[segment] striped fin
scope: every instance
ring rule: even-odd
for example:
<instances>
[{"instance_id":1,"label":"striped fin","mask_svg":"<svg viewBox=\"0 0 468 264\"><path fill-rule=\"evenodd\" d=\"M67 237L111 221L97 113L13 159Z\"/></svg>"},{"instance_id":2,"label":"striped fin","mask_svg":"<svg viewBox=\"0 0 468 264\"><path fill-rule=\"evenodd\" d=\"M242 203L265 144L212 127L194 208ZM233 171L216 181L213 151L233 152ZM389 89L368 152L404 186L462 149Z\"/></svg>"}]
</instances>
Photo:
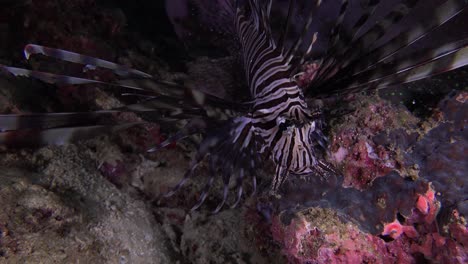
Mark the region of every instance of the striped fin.
<instances>
[{"instance_id":1,"label":"striped fin","mask_svg":"<svg viewBox=\"0 0 468 264\"><path fill-rule=\"evenodd\" d=\"M195 210L201 206L205 200L208 192L213 183L214 175L218 174L221 175L224 187L223 188L222 199L216 208L212 213L217 213L223 208L227 201L230 181L235 176L237 192L236 200L232 206L236 206L241 198L243 192L242 184L246 171L253 172L260 162L258 154L254 151L253 130L251 119L247 117L239 117L229 121L223 126L207 135L200 145L195 159L192 163L191 168L185 175L181 181L169 192L163 197L170 197L183 187L189 178L194 174L194 170L202 160L207 157L209 164L210 172L210 176L197 202L191 210Z\"/></svg>"},{"instance_id":2,"label":"striped fin","mask_svg":"<svg viewBox=\"0 0 468 264\"><path fill-rule=\"evenodd\" d=\"M342 31L343 31L343 23L349 3L349 1L347 0L342 0L339 10L338 18L337 19L334 26L331 31L331 33L329 39L329 53L333 52L338 49L337 48L338 40L340 40L340 36Z\"/></svg>"},{"instance_id":3,"label":"striped fin","mask_svg":"<svg viewBox=\"0 0 468 264\"><path fill-rule=\"evenodd\" d=\"M74 85L97 84L113 87L120 87L143 92L147 92L175 96L182 96L185 92L186 87L183 87L175 83L167 82L148 78L142 79L129 79L117 80L114 82L106 82L87 78L83 78L57 74L46 72L31 70L3 65L0 64L0 70L11 74L16 77L25 77L37 79L46 83L57 85Z\"/></svg>"},{"instance_id":4,"label":"striped fin","mask_svg":"<svg viewBox=\"0 0 468 264\"><path fill-rule=\"evenodd\" d=\"M117 131L126 129L142 123L129 123L127 124L109 126L91 126L73 127L55 128L43 130L39 129L30 129L16 130L0 132L0 144L12 147L21 147L28 146L26 147L49 145L61 145L80 140L94 137L101 134L110 133Z\"/></svg>"},{"instance_id":5,"label":"striped fin","mask_svg":"<svg viewBox=\"0 0 468 264\"><path fill-rule=\"evenodd\" d=\"M196 118L209 118L206 113L202 108L183 103L181 104L174 98L169 98L162 96L144 102L125 106L114 109L91 112L45 113L21 114L14 114L0 115L0 131L3 135L0 140L0 144L10 146L39 146L49 144L54 144L59 145L77 140L86 139L93 137L100 134L122 129L138 124L147 123L145 122L123 124L113 124L112 115L127 112L152 114L151 120L171 123L185 119L190 120ZM192 126L186 133L184 129L170 139L175 140L180 140L186 136L203 131L203 126ZM25 137L30 134L37 135Z\"/></svg>"},{"instance_id":6,"label":"striped fin","mask_svg":"<svg viewBox=\"0 0 468 264\"><path fill-rule=\"evenodd\" d=\"M67 51L47 48L40 46L28 46L26 56L33 54L41 54L71 62L85 64L89 69L95 66L112 70L126 79L109 82L23 69L6 66L0 66L3 71L16 76L32 77L51 84L81 85L86 84L99 84L112 87L120 87L132 89L124 95L144 98L141 102L110 110L85 113L59 113L8 115L0 115L0 144L11 146L37 146L51 144L63 144L96 136L100 134L128 128L146 122L136 122L124 124L108 124L111 120L105 119L112 114L128 112L147 114L152 114L149 119L159 121L170 122L187 120L188 124L167 140L147 151L156 151L174 140L180 140L192 134L209 131L207 124L213 127L222 127L213 133L207 136L200 146L196 158L182 180L166 196L170 196L185 184L189 178L193 176L200 162L206 158L212 164L211 175L194 209L202 205L213 182L216 175L220 172L224 185L222 199L214 211L215 214L224 207L227 201L230 181L235 177L237 193L233 206L237 205L242 197L243 191L242 182L246 171L253 171L258 162L258 158L253 149L253 129L249 118L238 118L222 121L232 115L228 110L241 111L251 107L251 103L239 104L193 89L176 84L158 81L148 75L141 74L125 67L102 60ZM267 6L260 6L256 0L252 2L265 13L258 17L258 27L265 27L271 3L267 2ZM220 118L218 112L223 112L224 116ZM269 37L269 44L273 43Z\"/></svg>"},{"instance_id":7,"label":"striped fin","mask_svg":"<svg viewBox=\"0 0 468 264\"><path fill-rule=\"evenodd\" d=\"M414 44L424 40L429 35L459 15L466 12L468 5L456 0L448 0L433 8L431 18L418 21L415 25L409 26L407 31L403 31L390 38L377 47L372 44L384 37L390 26L401 20L416 3L414 2L403 1L400 14L394 10L379 23L387 26L376 25L372 27L349 45L350 48L333 60L333 65L321 65L318 74L322 74L319 79L315 79L311 85L315 90L310 89L306 92L326 94L337 92L355 92L367 89L379 89L389 85L411 82L461 67L468 64L466 51L467 39L430 48L426 50L409 50L406 55L402 52L412 48Z\"/></svg>"},{"instance_id":8,"label":"striped fin","mask_svg":"<svg viewBox=\"0 0 468 264\"><path fill-rule=\"evenodd\" d=\"M156 121L169 122L173 122L186 119L188 120L200 118L211 119L205 110L194 102L187 101L182 98L170 97L161 95L141 102L109 110L104 110L92 112L37 113L29 114L14 114L0 115L0 132L5 133L0 143L11 146L16 144L19 146L34 146L48 144L62 144L71 142L71 140L82 139L98 135L100 133L105 133L120 127L125 128L126 124L118 125L111 124L110 117L114 114L129 112L136 113L147 113L152 114L151 120ZM188 128L189 132L187 135L193 134L201 131L203 126L192 120L192 127ZM21 136L30 133L37 133L38 137L25 137ZM179 140L184 137L177 133L175 139ZM63 134L63 138L59 137Z\"/></svg>"},{"instance_id":9,"label":"striped fin","mask_svg":"<svg viewBox=\"0 0 468 264\"><path fill-rule=\"evenodd\" d=\"M139 95L144 97L147 96L151 98L155 96L163 95L173 97L183 97L187 92L187 88L174 83L167 82L150 79L132 79L118 80L114 82L106 82L85 78L76 77L26 69L2 65L0 63L0 70L11 74L16 77L27 77L37 79L46 83L56 85L76 85L97 84L102 85L105 87L118 87L133 90L132 95L137 96ZM218 103L218 105L226 106L226 101L211 95L206 94L201 91L191 89L190 94L193 96L194 100L199 102L201 104L208 100L217 101L223 101L223 104ZM235 104L230 102L229 106L233 106Z\"/></svg>"},{"instance_id":10,"label":"striped fin","mask_svg":"<svg viewBox=\"0 0 468 264\"><path fill-rule=\"evenodd\" d=\"M140 96L145 97L154 102L169 109L179 108L179 101L183 99L184 104L203 108L206 104L223 110L232 109L244 109L249 106L243 107L236 103L205 93L202 91L185 87L175 83L157 80L146 74L142 74L138 71L127 67L99 59L63 50L49 48L37 45L29 44L25 49L27 56L40 53L56 58L78 63L88 63L87 66L97 66L119 71L120 72L127 70L134 75L139 75L145 78L137 78L117 80L112 82L107 82L85 78L76 77L26 69L0 65L0 70L18 76L34 78L50 84L61 85L72 85L99 84L105 87L118 87L132 90L130 94L134 96ZM90 64L95 62L97 65Z\"/></svg>"},{"instance_id":11,"label":"striped fin","mask_svg":"<svg viewBox=\"0 0 468 264\"><path fill-rule=\"evenodd\" d=\"M60 113L50 113L42 114L38 113L32 114L14 114L0 115L0 131L5 131L25 129L47 129L68 126L74 126L94 120L104 117L109 117L111 113L116 113L116 110L110 110L108 111L99 111L87 113L76 112Z\"/></svg>"},{"instance_id":12,"label":"striped fin","mask_svg":"<svg viewBox=\"0 0 468 264\"><path fill-rule=\"evenodd\" d=\"M266 0L264 5L262 5L259 3L257 3L257 7L259 8L258 12L259 12L261 18L262 26L265 30L267 37L267 38L272 39L272 34L270 24L269 26L270 21L269 19L271 10L272 0Z\"/></svg>"},{"instance_id":13,"label":"striped fin","mask_svg":"<svg viewBox=\"0 0 468 264\"><path fill-rule=\"evenodd\" d=\"M461 47L457 47L456 44L448 44L443 47L453 46L452 49L439 55L433 54L434 58L415 65L409 66L399 70L396 73L385 76L374 76L365 82L359 81L359 80L344 89L350 92L361 90L363 86L368 86L372 89L379 89L387 86L415 81L432 76L468 65L468 46L465 42Z\"/></svg>"},{"instance_id":14,"label":"striped fin","mask_svg":"<svg viewBox=\"0 0 468 264\"><path fill-rule=\"evenodd\" d=\"M133 69L123 65L118 64L108 61L65 50L52 48L39 45L35 44L27 44L24 49L24 54L26 59L29 59L31 55L37 54L41 54L50 57L65 61L76 63L88 66L95 66L112 70L116 74L123 77L128 77L132 75L147 78L153 77L151 75L138 70Z\"/></svg>"},{"instance_id":15,"label":"striped fin","mask_svg":"<svg viewBox=\"0 0 468 264\"><path fill-rule=\"evenodd\" d=\"M202 191L197 202L191 209L191 211L194 211L198 209L204 202L208 196L208 193L215 179L216 175L216 171L215 164L212 159L211 161L210 159L209 166L209 178L204 187L202 190Z\"/></svg>"},{"instance_id":16,"label":"striped fin","mask_svg":"<svg viewBox=\"0 0 468 264\"><path fill-rule=\"evenodd\" d=\"M203 132L206 130L207 126L206 122L201 119L197 118L189 121L183 128L178 130L175 134L171 136L159 144L155 146L148 149L147 152L155 152L170 145L171 143L180 141L181 140L192 135Z\"/></svg>"},{"instance_id":17,"label":"striped fin","mask_svg":"<svg viewBox=\"0 0 468 264\"><path fill-rule=\"evenodd\" d=\"M132 122L118 123L113 120L112 116L119 113L130 112L130 110L123 111L116 109L91 112L74 112L52 113L14 114L0 115L0 145L4 145L14 147L31 147L47 145L60 145L94 137L101 134L114 132L144 123L146 122Z\"/></svg>"},{"instance_id":18,"label":"striped fin","mask_svg":"<svg viewBox=\"0 0 468 264\"><path fill-rule=\"evenodd\" d=\"M348 0L342 0L340 5L338 17L332 29L330 34L327 52L323 61L323 69L328 69L333 63L336 55L339 50L342 46L337 45L342 43L343 45L344 41L340 41L340 34L343 29L343 23L349 3Z\"/></svg>"},{"instance_id":19,"label":"striped fin","mask_svg":"<svg viewBox=\"0 0 468 264\"><path fill-rule=\"evenodd\" d=\"M320 69L316 80L321 83L333 77L337 72L342 63L348 60L353 60L359 57L366 50L371 47L374 43L383 38L391 27L401 21L406 16L419 0L403 0L402 2L395 6L393 10L389 13L366 32L359 37L348 44L342 49L340 49L334 57L324 61L324 66Z\"/></svg>"},{"instance_id":20,"label":"striped fin","mask_svg":"<svg viewBox=\"0 0 468 264\"><path fill-rule=\"evenodd\" d=\"M351 40L353 40L362 29L364 25L375 12L375 11L377 7L380 2L380 0L366 0L366 2L364 6L364 11L363 13L355 23L351 31Z\"/></svg>"},{"instance_id":21,"label":"striped fin","mask_svg":"<svg viewBox=\"0 0 468 264\"><path fill-rule=\"evenodd\" d=\"M123 84L115 83L111 83L95 80L84 78L70 76L50 73L46 72L25 69L2 65L0 63L0 69L13 75L17 77L27 77L37 79L42 81L46 83L58 85L73 85L96 84L102 84L112 86L118 86L131 89L138 90L144 90L143 88L131 86L124 83Z\"/></svg>"},{"instance_id":22,"label":"striped fin","mask_svg":"<svg viewBox=\"0 0 468 264\"><path fill-rule=\"evenodd\" d=\"M305 37L308 32L313 19L313 15L314 15L317 9L321 4L323 0L316 0L315 3L315 7L310 10L305 24L304 25L302 31L300 35L290 49L286 52L284 56L287 64L291 63L292 59L297 56L298 56L297 53ZM306 54L302 55L300 59L307 54L310 53L312 46L316 39L316 35L314 33L314 36L312 40L307 49Z\"/></svg>"},{"instance_id":23,"label":"striped fin","mask_svg":"<svg viewBox=\"0 0 468 264\"><path fill-rule=\"evenodd\" d=\"M388 61L388 63L384 63L379 67L374 68L367 71L361 74L365 76L356 79L355 83L370 83L380 79L388 77L394 74L398 74L409 71L427 63L441 59L445 56L449 56L453 53L457 52L461 49L468 46L468 39L446 44L439 47L435 49L431 49L427 51L418 52L410 54L402 58L397 58L395 63L393 60Z\"/></svg>"},{"instance_id":24,"label":"striped fin","mask_svg":"<svg viewBox=\"0 0 468 264\"><path fill-rule=\"evenodd\" d=\"M455 17L468 7L459 3L459 1L453 0L449 0L433 10L435 11L434 19L429 19L418 24L411 28L407 31L403 32L396 36L391 40L380 47L369 51L366 56L366 60L359 60L357 66L353 67L353 76L357 75L370 68L373 67L394 55L402 49L415 43L419 40L425 37ZM343 68L351 64L350 60L343 64Z\"/></svg>"},{"instance_id":25,"label":"striped fin","mask_svg":"<svg viewBox=\"0 0 468 264\"><path fill-rule=\"evenodd\" d=\"M25 46L24 53L26 58L29 59L31 55L40 54L61 60L85 65L86 69L99 67L111 70L118 75L125 78L114 82L106 82L90 79L50 73L0 65L0 68L16 76L21 76L35 78L50 84L67 85L96 84L102 84L110 86L117 86L137 90L145 90L166 95L174 95L181 96L184 92L184 88L175 83L153 79L153 76L147 73L108 61L61 49L56 49L34 44L29 44Z\"/></svg>"},{"instance_id":26,"label":"striped fin","mask_svg":"<svg viewBox=\"0 0 468 264\"><path fill-rule=\"evenodd\" d=\"M33 54L40 54L77 63L87 63L87 67L95 66L110 69L118 72L123 76L131 75L139 78L119 80L112 82L106 82L90 79L50 73L0 65L0 70L13 75L34 78L50 84L59 85L72 85L99 84L105 87L119 87L129 89L132 96L139 96L145 99L141 102L110 110L78 113L43 113L12 115L0 115L0 130L3 134L0 144L12 146L16 145L26 146L24 145L64 144L76 139L82 139L111 131L115 128L126 128L125 124L120 125L110 124L110 119L106 120L111 114L127 112L153 114L149 117L154 121L171 122L185 119L202 118L211 118L210 115L226 112L235 109L240 110L248 107L210 95L198 90L189 88L173 83L156 80L150 76L117 64L71 52L56 49L52 49L37 45L28 45L25 50L27 58ZM36 137L22 137L29 133L36 133ZM215 109L207 110L207 106ZM124 70L129 73L123 74Z\"/></svg>"},{"instance_id":27,"label":"striped fin","mask_svg":"<svg viewBox=\"0 0 468 264\"><path fill-rule=\"evenodd\" d=\"M288 5L288 10L285 22L284 22L282 31L281 32L280 36L277 43L278 43L278 47L281 49L281 53L284 53L285 43L290 30L292 15L294 11L294 6L295 1L293 0L289 0Z\"/></svg>"}]
</instances>

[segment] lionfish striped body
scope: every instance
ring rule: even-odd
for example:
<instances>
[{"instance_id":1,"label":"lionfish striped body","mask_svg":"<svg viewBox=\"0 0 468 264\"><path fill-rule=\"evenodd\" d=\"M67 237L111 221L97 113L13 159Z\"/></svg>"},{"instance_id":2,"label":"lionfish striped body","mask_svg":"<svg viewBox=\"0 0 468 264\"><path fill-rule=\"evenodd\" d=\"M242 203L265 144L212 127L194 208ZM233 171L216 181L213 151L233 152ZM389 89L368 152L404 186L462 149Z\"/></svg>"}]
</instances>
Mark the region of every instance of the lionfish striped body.
<instances>
[{"instance_id":1,"label":"lionfish striped body","mask_svg":"<svg viewBox=\"0 0 468 264\"><path fill-rule=\"evenodd\" d=\"M0 68L14 75L29 76L52 84L101 84L128 89L134 94L141 94L146 98L143 102L111 110L88 113L62 113L0 116L0 143L10 144L30 129L41 131L35 139L47 144L62 143L115 129L122 129L136 124L103 125L98 123L97 118L117 112L151 113L163 121L188 120L188 124L172 137L149 151L154 151L174 140L179 140L197 132L207 134L201 143L196 158L180 183L167 196L172 195L193 175L201 161L207 159L210 177L194 209L202 205L216 176L220 174L224 184L223 197L215 212L219 211L225 204L231 179L236 178L237 197L233 206L238 205L243 193L243 181L246 176L252 176L254 189L256 185L255 174L262 154L274 162L276 168L271 187L274 194L289 174L315 174L322 175L335 172L318 154L319 147L325 148L326 137L321 133L320 112L307 106L305 95L312 93L326 94L360 91L370 88L375 89L416 80L463 66L468 63L467 39L459 40L393 60L394 56L466 10L467 4L462 1L448 0L435 9L434 19L417 24L377 45L384 38L391 27L406 17L417 4L418 0L404 0L374 25L364 27L381 1L377 0L366 1L363 6L363 13L351 27L351 34L345 34L344 20L349 5L348 0L342 0L337 19L330 34L326 53L312 61L312 47L317 39L317 33L312 34L310 41L305 41L311 24L313 15L323 2L316 0L302 28L300 35L290 48L285 47L295 1L290 0L286 22L279 39L275 41L269 19L273 1L248 0L245 4L226 2L232 15L240 45L246 79L252 100L248 103L237 103L210 95L201 91L158 80L145 73L106 61L71 52L34 45L28 45L25 50L26 55L41 54L75 63L84 64L87 70L97 67L109 69L124 79L109 83L89 79L58 75L4 66ZM314 71L305 90L298 86L294 76L302 64L313 65ZM213 114L213 108L224 110L235 110L236 115L224 120L219 120L220 114ZM83 118L89 120L93 125L82 125ZM305 42L306 49L300 49Z\"/></svg>"},{"instance_id":2,"label":"lionfish striped body","mask_svg":"<svg viewBox=\"0 0 468 264\"><path fill-rule=\"evenodd\" d=\"M272 190L276 191L288 173L299 174L310 174L314 169L323 166L329 168L324 162L318 161L314 152L315 144L313 134L320 135L318 124L318 113L310 110L307 104L302 90L291 76L290 58L275 42L269 33L270 29L265 19L269 14L256 0L251 3L251 8L259 11L253 14L247 19L239 8L237 12L236 26L242 48L245 72L251 95L254 100L251 116L252 131L262 143L259 153L270 152L271 158L276 165L275 174L272 184Z\"/></svg>"}]
</instances>

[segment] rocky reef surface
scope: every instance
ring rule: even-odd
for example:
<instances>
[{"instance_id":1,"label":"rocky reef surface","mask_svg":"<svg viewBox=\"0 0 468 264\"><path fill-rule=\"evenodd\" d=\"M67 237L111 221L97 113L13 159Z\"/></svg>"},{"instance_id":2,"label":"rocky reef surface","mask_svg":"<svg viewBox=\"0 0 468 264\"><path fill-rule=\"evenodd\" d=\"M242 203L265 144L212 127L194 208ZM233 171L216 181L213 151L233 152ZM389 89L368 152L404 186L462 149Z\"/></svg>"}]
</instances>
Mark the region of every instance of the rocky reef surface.
<instances>
[{"instance_id":1,"label":"rocky reef surface","mask_svg":"<svg viewBox=\"0 0 468 264\"><path fill-rule=\"evenodd\" d=\"M466 91L449 93L435 108L432 116L424 120L418 119L401 106L394 106L377 98L369 98L355 101L355 112L344 117L345 121L333 126L330 158L343 170L343 176L332 179L321 179L317 177L292 181L283 189L284 195L277 201L278 213L272 216L272 236L283 245L283 251L292 263L361 263L418 263L422 261L441 263L463 263L467 261L466 246L468 235L465 216L467 199L466 158L466 133L464 128L467 116Z\"/></svg>"},{"instance_id":2,"label":"rocky reef surface","mask_svg":"<svg viewBox=\"0 0 468 264\"><path fill-rule=\"evenodd\" d=\"M226 209L215 215L210 214L222 197L222 184L216 181L205 204L199 211L190 212L206 182L205 168L180 191L170 198L160 199L184 174L195 151L192 141L174 144L156 153L143 151L167 137L175 128L153 123L74 144L36 148L0 148L0 263L334 263L467 263L468 230L465 217L468 213L467 154L466 122L468 113L467 72L462 70L404 87L396 87L371 95L356 95L320 102L324 107L328 134L330 139L328 160L344 175L325 179L320 177L293 178L283 187L280 199L263 196L246 198L240 208ZM22 47L29 42L80 52L125 64L153 74L164 80L199 86L219 96L243 96L235 93L243 85L236 58L223 54L214 56L189 55L173 33L163 7L150 1L129 1L61 0L38 1L0 1L0 38L6 40L0 43L0 63L105 80L111 77L105 72L83 73L81 67L39 57L27 62L22 56ZM120 106L127 100L105 87L50 86L34 80L0 75L0 113L9 113L98 110ZM116 120L139 120L152 117L129 115L112 116ZM259 180L260 189L268 184L268 168Z\"/></svg>"}]
</instances>

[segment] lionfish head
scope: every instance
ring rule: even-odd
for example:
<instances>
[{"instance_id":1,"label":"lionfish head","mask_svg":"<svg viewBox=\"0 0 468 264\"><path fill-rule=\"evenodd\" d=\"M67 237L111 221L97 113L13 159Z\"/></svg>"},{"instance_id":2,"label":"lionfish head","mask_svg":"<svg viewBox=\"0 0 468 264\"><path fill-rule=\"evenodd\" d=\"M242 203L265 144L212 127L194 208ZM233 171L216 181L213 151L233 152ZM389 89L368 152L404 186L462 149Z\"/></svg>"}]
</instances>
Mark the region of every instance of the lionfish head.
<instances>
[{"instance_id":1,"label":"lionfish head","mask_svg":"<svg viewBox=\"0 0 468 264\"><path fill-rule=\"evenodd\" d=\"M323 135L320 128L320 119L315 115L310 114L301 118L294 116L279 116L276 121L277 126L274 132L275 136L270 143L271 154L271 158L276 165L276 169L275 176L272 183L271 190L275 193L289 174L300 175L310 174L316 172L321 165L318 159L317 145L326 146L326 139Z\"/></svg>"}]
</instances>

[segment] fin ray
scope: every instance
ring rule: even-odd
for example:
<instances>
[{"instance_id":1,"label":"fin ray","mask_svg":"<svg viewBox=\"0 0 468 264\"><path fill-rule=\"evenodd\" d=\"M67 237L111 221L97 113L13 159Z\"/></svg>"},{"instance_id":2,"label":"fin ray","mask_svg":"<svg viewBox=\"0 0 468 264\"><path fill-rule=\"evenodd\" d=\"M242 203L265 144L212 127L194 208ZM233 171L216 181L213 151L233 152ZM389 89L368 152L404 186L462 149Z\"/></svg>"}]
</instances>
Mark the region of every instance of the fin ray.
<instances>
[{"instance_id":1,"label":"fin ray","mask_svg":"<svg viewBox=\"0 0 468 264\"><path fill-rule=\"evenodd\" d=\"M96 66L112 70L115 73L120 76L127 76L132 75L141 77L146 78L151 78L151 75L138 70L134 69L118 64L105 60L61 49L57 49L39 45L35 44L27 44L24 49L24 54L27 60L31 55L40 54L49 57L55 58L61 60L75 63L79 64Z\"/></svg>"}]
</instances>

